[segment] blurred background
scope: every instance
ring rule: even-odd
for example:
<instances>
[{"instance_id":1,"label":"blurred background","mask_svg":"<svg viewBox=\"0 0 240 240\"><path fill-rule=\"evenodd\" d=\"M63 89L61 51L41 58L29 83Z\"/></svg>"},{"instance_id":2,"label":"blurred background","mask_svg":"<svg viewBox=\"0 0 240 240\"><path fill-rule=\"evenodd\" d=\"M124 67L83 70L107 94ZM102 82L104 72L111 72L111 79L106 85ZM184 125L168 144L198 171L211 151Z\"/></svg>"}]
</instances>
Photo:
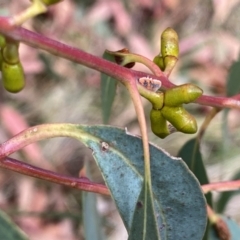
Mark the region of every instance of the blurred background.
<instances>
[{"instance_id":1,"label":"blurred background","mask_svg":"<svg viewBox=\"0 0 240 240\"><path fill-rule=\"evenodd\" d=\"M160 52L160 33L167 27L173 27L179 35L180 43L180 55L178 63L169 79L176 84L191 82L202 88L207 95L224 96L230 68L233 62L238 60L240 43L240 0L227 1L223 0L134 0L130 1L124 0L65 0L59 4L50 7L48 12L26 22L23 26L26 28L101 57L105 49L116 51L125 47L132 52L143 55L151 59ZM20 57L26 73L26 88L18 94L7 93L0 85L0 141L3 142L29 126L46 123L57 123L102 124L100 81L100 73L36 49L20 44ZM60 239L84 239L82 219L82 199L81 192L44 181L38 180L12 172L0 168L0 208L7 212L33 240ZM205 133L201 146L203 157L211 182L229 180L240 171L240 111L232 110L227 113L223 111L216 116ZM90 151L77 141L64 138L39 142L12 156L40 167L53 170L71 176L79 176L84 161L89 163L92 180L103 183L102 177L95 164ZM115 99L109 124L120 127L126 127L131 133L140 134L135 112L128 93L122 85L118 85ZM97 208L100 215L102 230L107 239L127 239L126 232L114 204L110 198L97 195ZM148 120L149 134L151 141L175 156L186 141L194 136L176 133L162 140L151 133ZM0 0L0 14L9 16L19 13L30 4L28 0L8 1ZM196 118L200 126L211 108L191 103L187 108ZM224 212L227 216L231 216L240 223L238 196L231 198ZM150 72L144 66L138 64L133 68L140 71ZM143 101L147 117L151 107L147 102ZM219 195L213 194L216 201Z\"/></svg>"}]
</instances>

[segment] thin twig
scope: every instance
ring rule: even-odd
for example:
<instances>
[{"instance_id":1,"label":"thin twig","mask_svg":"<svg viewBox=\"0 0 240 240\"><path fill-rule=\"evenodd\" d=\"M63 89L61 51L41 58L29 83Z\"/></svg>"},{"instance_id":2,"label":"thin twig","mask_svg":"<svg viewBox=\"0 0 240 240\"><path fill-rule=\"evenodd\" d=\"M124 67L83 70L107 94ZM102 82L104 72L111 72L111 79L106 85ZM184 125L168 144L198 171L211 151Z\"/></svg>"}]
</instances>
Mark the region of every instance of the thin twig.
<instances>
[{"instance_id":1,"label":"thin twig","mask_svg":"<svg viewBox=\"0 0 240 240\"><path fill-rule=\"evenodd\" d=\"M202 189L205 194L211 191L224 191L239 190L240 188L240 180L236 180L234 181L229 181L213 183L208 184L204 185L202 185Z\"/></svg>"},{"instance_id":2,"label":"thin twig","mask_svg":"<svg viewBox=\"0 0 240 240\"><path fill-rule=\"evenodd\" d=\"M33 177L45 180L59 184L74 188L85 191L97 193L105 195L110 195L110 193L108 189L105 185L92 182L89 179L85 178L77 178L66 176L47 170L39 168L23 162L7 157L5 158L0 160L0 167L14 171L23 174Z\"/></svg>"}]
</instances>

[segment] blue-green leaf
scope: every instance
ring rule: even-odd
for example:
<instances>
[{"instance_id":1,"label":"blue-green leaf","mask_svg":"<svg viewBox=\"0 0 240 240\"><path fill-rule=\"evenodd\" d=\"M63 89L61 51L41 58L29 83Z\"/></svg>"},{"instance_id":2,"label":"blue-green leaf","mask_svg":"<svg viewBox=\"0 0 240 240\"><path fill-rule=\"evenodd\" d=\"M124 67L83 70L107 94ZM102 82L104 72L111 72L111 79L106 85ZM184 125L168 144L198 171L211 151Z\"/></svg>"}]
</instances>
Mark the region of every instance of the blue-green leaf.
<instances>
[{"instance_id":1,"label":"blue-green leaf","mask_svg":"<svg viewBox=\"0 0 240 240\"><path fill-rule=\"evenodd\" d=\"M26 235L12 222L11 221L9 217L2 211L0 211L0 239L5 240L26 240L28 239Z\"/></svg>"},{"instance_id":2,"label":"blue-green leaf","mask_svg":"<svg viewBox=\"0 0 240 240\"><path fill-rule=\"evenodd\" d=\"M193 138L184 144L184 145L181 149L178 154L179 157L181 157L198 179L200 183L201 184L205 184L209 183L209 182L203 161L198 140L197 138ZM209 193L205 195L208 203L211 207L212 205L212 195L213 194ZM208 240L209 225L206 229L206 230L203 240Z\"/></svg>"},{"instance_id":3,"label":"blue-green leaf","mask_svg":"<svg viewBox=\"0 0 240 240\"><path fill-rule=\"evenodd\" d=\"M152 189L150 185L143 186L144 166L144 162L142 144L142 139L126 132L122 129L105 126L90 126L70 124L47 124L45 125L40 125L22 132L5 144L5 146L13 142L16 144L15 149L31 143L38 140L60 136L71 137L78 139L93 151L93 155L97 163L108 186L128 232L131 233L133 227L137 226L136 217L137 213L136 208L140 205L142 200L147 202L143 202L144 209L149 215L144 214L144 219L138 219L145 225L144 230L155 232L152 240L174 240L178 239L193 240L202 240L203 235L206 227L207 218L206 209L206 202L199 183L197 179L192 173L182 159L172 157L161 149L149 143L151 159ZM141 192L147 193L149 196L142 197ZM140 222L138 231L143 232ZM144 183L149 185L150 181ZM131 240L136 239L132 237Z\"/></svg>"},{"instance_id":4,"label":"blue-green leaf","mask_svg":"<svg viewBox=\"0 0 240 240\"><path fill-rule=\"evenodd\" d=\"M111 77L107 75L102 73L101 76L101 92L102 98L101 96L102 106L102 111L103 121L105 124L108 123L109 120L112 107L116 92L117 81ZM105 51L103 57L105 59L109 61L115 62L113 56L109 54Z\"/></svg>"},{"instance_id":5,"label":"blue-green leaf","mask_svg":"<svg viewBox=\"0 0 240 240\"><path fill-rule=\"evenodd\" d=\"M178 239L193 240L202 240L206 225L206 204L204 196L197 180L185 164L181 159L172 157L167 153L154 145L150 145L151 161L152 183L154 199L155 214L154 215L157 219L158 224L157 228L162 240L174 240ZM140 138L129 134L121 129L104 126L87 127L89 126L79 126L80 133L81 140L89 147L93 150L93 154L115 201L127 229L130 233L136 206L139 206L138 200L142 189L144 169L142 142ZM73 130L76 134L77 129Z\"/></svg>"},{"instance_id":6,"label":"blue-green leaf","mask_svg":"<svg viewBox=\"0 0 240 240\"><path fill-rule=\"evenodd\" d=\"M203 161L198 140L195 138L193 138L184 144L184 145L181 149L178 154L179 158L180 156L188 166L190 169L192 171L199 181L201 185L206 184L210 183L209 182L205 167ZM212 206L212 197L211 193L207 193L209 194L206 194L207 201L210 206Z\"/></svg>"},{"instance_id":7,"label":"blue-green leaf","mask_svg":"<svg viewBox=\"0 0 240 240\"><path fill-rule=\"evenodd\" d=\"M151 192L149 185L150 184L143 184L143 186L134 211L133 219L130 231L128 240L139 240L156 239L161 239L159 234L157 220L155 213L158 212L154 209L154 205ZM146 192L146 200L144 195ZM144 215L148 217L145 219Z\"/></svg>"}]
</instances>

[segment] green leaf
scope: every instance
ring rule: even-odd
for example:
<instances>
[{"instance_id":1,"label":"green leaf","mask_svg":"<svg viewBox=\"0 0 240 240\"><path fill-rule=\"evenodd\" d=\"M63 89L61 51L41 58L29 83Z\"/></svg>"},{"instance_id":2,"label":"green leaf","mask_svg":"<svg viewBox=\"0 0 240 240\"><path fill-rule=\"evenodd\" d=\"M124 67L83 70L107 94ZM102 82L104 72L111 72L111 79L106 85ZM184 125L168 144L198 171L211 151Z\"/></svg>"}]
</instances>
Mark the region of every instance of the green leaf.
<instances>
[{"instance_id":1,"label":"green leaf","mask_svg":"<svg viewBox=\"0 0 240 240\"><path fill-rule=\"evenodd\" d=\"M210 223L208 219L206 230L204 235L203 240L213 240L210 236L212 233L212 228Z\"/></svg>"},{"instance_id":2,"label":"green leaf","mask_svg":"<svg viewBox=\"0 0 240 240\"><path fill-rule=\"evenodd\" d=\"M150 145L151 161L152 182L155 212L154 217L157 217L158 224L157 228L162 240L174 240L178 239L193 240L202 240L206 225L206 204L204 196L197 180L185 164L181 159L172 157L167 153L154 145ZM135 212L135 208L139 205L139 197L142 190L144 167L142 145L141 139L128 133L121 129L104 126L87 127L89 126L80 126L72 130L77 134L77 129L80 130L79 137L85 144L93 150L93 154L115 201L128 232L130 232ZM150 227L155 229L157 226L152 226L153 221L152 219ZM138 231L142 232L142 227Z\"/></svg>"},{"instance_id":3,"label":"green leaf","mask_svg":"<svg viewBox=\"0 0 240 240\"><path fill-rule=\"evenodd\" d=\"M96 194L88 192L82 192L83 207L82 212L83 210L83 215L84 235L86 240L101 240L106 239L103 237L103 233L101 227L101 220L96 207L97 202L96 199ZM91 179L89 171L89 165L88 161L86 161L85 166L86 172L86 176L90 179Z\"/></svg>"},{"instance_id":4,"label":"green leaf","mask_svg":"<svg viewBox=\"0 0 240 240\"><path fill-rule=\"evenodd\" d=\"M149 213L149 215L144 214L145 219L138 219L144 223L144 229L141 228L137 231L154 232L153 235L158 240L174 240L178 239L191 240L202 240L207 221L206 202L199 183L197 179L189 169L182 159L173 157L156 146L149 144L151 159L151 164L152 186L148 185L143 186L144 164L142 144L142 139L126 132L122 129L106 126L90 126L70 124L43 124L23 131L8 141L3 144L6 149L10 146L16 150L33 142L48 138L57 137L72 137L78 139L93 151L93 155L100 169L119 211L128 232L131 233L131 228L136 226L136 217L137 213L136 209L142 199L147 202L143 202L145 213ZM143 199L141 192L148 193ZM8 155L12 152L8 150ZM149 185L150 182L144 182ZM151 200L153 195L154 201ZM131 240L136 239L132 237Z\"/></svg>"},{"instance_id":5,"label":"green leaf","mask_svg":"<svg viewBox=\"0 0 240 240\"><path fill-rule=\"evenodd\" d=\"M201 185L208 184L209 182L205 167L203 161L198 140L195 138L193 138L184 144L184 145L181 149L178 154L179 158L180 156L188 166L190 169L192 171L199 181ZM206 198L209 205L212 206L212 195L213 194L209 193L207 195L206 193Z\"/></svg>"},{"instance_id":6,"label":"green leaf","mask_svg":"<svg viewBox=\"0 0 240 240\"><path fill-rule=\"evenodd\" d=\"M101 91L102 99L101 97L102 103L102 109L103 121L106 125L107 124L109 120L112 107L116 92L117 81L111 77L107 75L102 73L101 76ZM115 62L114 58L115 57L109 54L105 51L103 57L105 59L109 61Z\"/></svg>"},{"instance_id":7,"label":"green leaf","mask_svg":"<svg viewBox=\"0 0 240 240\"><path fill-rule=\"evenodd\" d=\"M160 239L159 233L157 227L157 222L155 214L152 196L150 189L149 184L145 185L144 183L142 189L136 205L134 213L133 220L130 231L128 240L141 239ZM146 194L147 198L146 201L147 203L144 202L144 194L146 190ZM147 219L144 218L144 211L146 211L146 213ZM146 221L145 223L143 222Z\"/></svg>"},{"instance_id":8,"label":"green leaf","mask_svg":"<svg viewBox=\"0 0 240 240\"><path fill-rule=\"evenodd\" d=\"M234 191L222 192L219 196L219 197L216 204L216 211L220 213L223 213L228 202L231 198L238 194L240 194L240 190L236 190ZM240 178L240 172L238 172L233 176L232 180L239 180Z\"/></svg>"},{"instance_id":9,"label":"green leaf","mask_svg":"<svg viewBox=\"0 0 240 240\"><path fill-rule=\"evenodd\" d=\"M28 239L26 235L12 222L11 221L9 217L2 211L0 211L0 239L9 240L26 240Z\"/></svg>"},{"instance_id":10,"label":"green leaf","mask_svg":"<svg viewBox=\"0 0 240 240\"><path fill-rule=\"evenodd\" d=\"M240 60L237 60L239 61L233 63L230 69L229 76L228 74L228 79L226 89L227 96L232 96L238 94L240 91Z\"/></svg>"},{"instance_id":11,"label":"green leaf","mask_svg":"<svg viewBox=\"0 0 240 240\"><path fill-rule=\"evenodd\" d=\"M199 142L198 142L197 138L193 138L184 144L184 145L181 149L178 154L179 157L181 157L198 179L201 185L210 183L209 182L208 177L205 168L200 150ZM212 206L212 195L213 194L209 193L205 195L207 201L210 206ZM203 240L207 240L208 238L209 232L210 228L211 227L207 226Z\"/></svg>"}]
</instances>

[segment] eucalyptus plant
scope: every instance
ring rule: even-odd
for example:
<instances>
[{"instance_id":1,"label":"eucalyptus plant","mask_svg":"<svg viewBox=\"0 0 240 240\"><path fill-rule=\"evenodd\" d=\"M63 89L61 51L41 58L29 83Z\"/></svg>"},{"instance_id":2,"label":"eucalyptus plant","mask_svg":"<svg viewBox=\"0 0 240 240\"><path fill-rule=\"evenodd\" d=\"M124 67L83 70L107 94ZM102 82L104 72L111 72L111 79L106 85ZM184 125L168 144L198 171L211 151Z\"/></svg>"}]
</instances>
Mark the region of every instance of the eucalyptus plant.
<instances>
[{"instance_id":1,"label":"eucalyptus plant","mask_svg":"<svg viewBox=\"0 0 240 240\"><path fill-rule=\"evenodd\" d=\"M13 93L23 90L25 86L24 73L18 52L19 44L25 44L37 48L96 70L106 75L110 76L109 80L103 78L102 83L105 98L109 101L105 86L107 81L120 81L127 89L132 99L138 120L141 133L141 138L113 126L89 126L77 124L45 124L32 127L25 130L0 145L0 167L12 170L27 175L86 191L112 196L116 204L129 235L128 240L157 240L164 239L168 240L185 239L193 240L210 239L210 232L206 231L207 221L207 214L210 222L216 229L215 239L220 239L225 234L229 240L232 233L229 227L229 223L214 212L204 195L212 190L224 191L239 188L240 180L229 183L208 184L194 175L186 157L185 162L179 158L172 157L163 150L148 142L148 134L144 110L142 104L141 97L147 99L153 107L149 114L152 132L160 138L164 138L177 131L187 134L197 133L198 129L196 120L185 108L183 104L196 103L213 107L211 115L207 117L200 129L198 137L189 150L198 151L199 141L211 119L223 108L231 108L240 109L239 97L216 97L204 95L202 89L190 83L177 86L169 81L169 77L178 60L179 54L178 34L171 28L167 28L160 36L160 53L152 60L139 54L131 53L127 48L116 51L105 50L105 58L111 57L111 61L87 53L82 50L75 48L22 28L21 25L30 18L46 11L48 6L60 2L59 0L33 0L31 6L20 14L8 18L0 16L0 61L0 67L3 85L6 90ZM9 157L13 153L34 142L50 138L63 136L77 139L93 150L93 154L107 185L98 184L85 178L72 178L38 168ZM131 69L136 62L143 64L151 70L152 74L136 71ZM225 227L222 233L219 224Z\"/></svg>"}]
</instances>

